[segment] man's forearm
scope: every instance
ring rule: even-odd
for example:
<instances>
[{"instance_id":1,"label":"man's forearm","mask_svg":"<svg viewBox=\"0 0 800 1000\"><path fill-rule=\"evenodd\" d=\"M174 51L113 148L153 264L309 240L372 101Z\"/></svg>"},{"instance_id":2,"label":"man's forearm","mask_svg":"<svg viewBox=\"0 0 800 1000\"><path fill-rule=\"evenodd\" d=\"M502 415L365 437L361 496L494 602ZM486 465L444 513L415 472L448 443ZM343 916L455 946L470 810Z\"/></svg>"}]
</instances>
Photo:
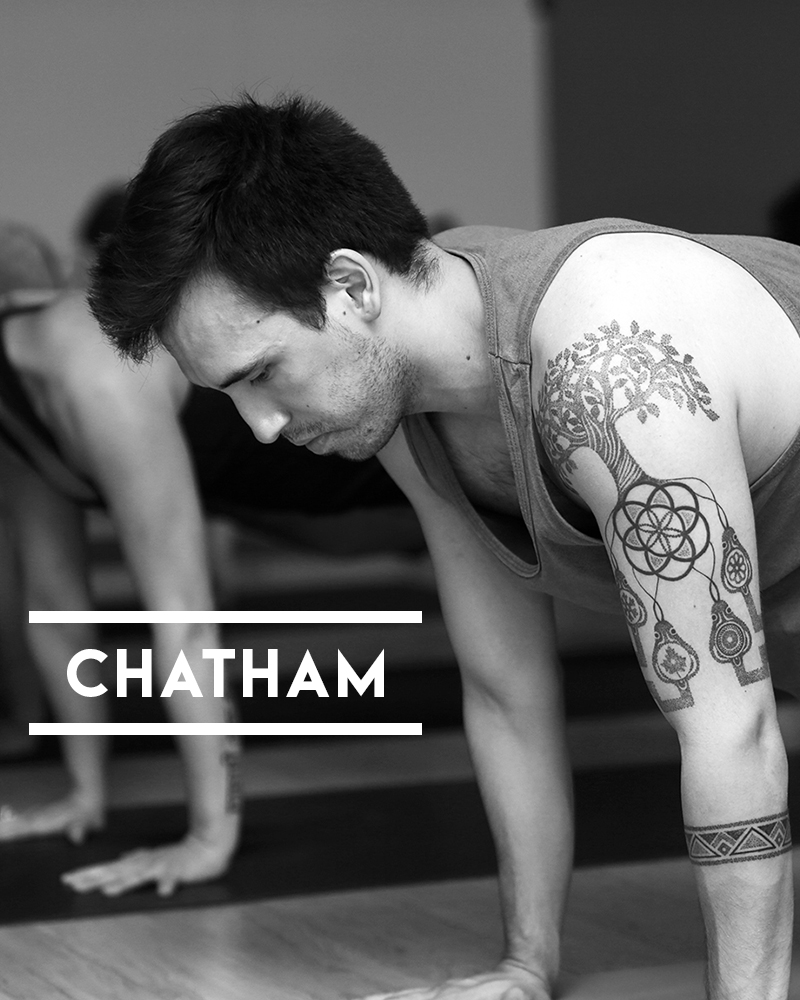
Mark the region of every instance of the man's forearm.
<instances>
[{"instance_id":1,"label":"man's forearm","mask_svg":"<svg viewBox=\"0 0 800 1000\"><path fill-rule=\"evenodd\" d=\"M560 962L560 934L572 862L572 813L571 778L561 724L553 718L543 719L524 702L500 704L466 685L464 705L465 726L497 850L507 958L540 976L545 984L552 989Z\"/></svg>"},{"instance_id":2,"label":"man's forearm","mask_svg":"<svg viewBox=\"0 0 800 1000\"><path fill-rule=\"evenodd\" d=\"M707 990L709 1000L785 1000L788 994L792 931L792 875L791 854L764 860L699 869L697 880L706 929L708 954Z\"/></svg>"},{"instance_id":3,"label":"man's forearm","mask_svg":"<svg viewBox=\"0 0 800 1000\"><path fill-rule=\"evenodd\" d=\"M707 936L708 960L707 989L709 1000L786 1000L791 958L793 899L791 841L786 792L786 761L779 735L774 733L740 755L729 750L726 767L701 764L696 755L684 754L683 784L684 812L690 817L686 827L688 851L694 865ZM703 820L703 802L712 802L717 820L726 815L724 822Z\"/></svg>"}]
</instances>

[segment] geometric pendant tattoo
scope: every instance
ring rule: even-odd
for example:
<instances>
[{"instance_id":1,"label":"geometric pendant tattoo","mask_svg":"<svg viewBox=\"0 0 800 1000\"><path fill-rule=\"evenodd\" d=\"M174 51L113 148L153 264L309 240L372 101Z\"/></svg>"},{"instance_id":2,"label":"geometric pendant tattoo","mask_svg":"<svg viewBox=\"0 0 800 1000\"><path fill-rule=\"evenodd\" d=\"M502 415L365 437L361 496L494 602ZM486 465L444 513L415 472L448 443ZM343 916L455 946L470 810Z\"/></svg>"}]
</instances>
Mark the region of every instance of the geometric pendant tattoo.
<instances>
[{"instance_id":1,"label":"geometric pendant tattoo","mask_svg":"<svg viewBox=\"0 0 800 1000\"><path fill-rule=\"evenodd\" d=\"M757 631L762 629L762 625L749 588L753 577L752 564L744 548L739 541L734 529L728 525L723 532L722 539L722 555L721 578L724 586L731 593L740 592L745 600L752 620Z\"/></svg>"},{"instance_id":2,"label":"geometric pendant tattoo","mask_svg":"<svg viewBox=\"0 0 800 1000\"><path fill-rule=\"evenodd\" d=\"M751 635L744 622L735 615L726 601L719 599L713 603L711 611L712 627L709 645L712 654L716 660L733 664L740 679L743 672L743 657L750 649L752 645Z\"/></svg>"},{"instance_id":3,"label":"geometric pendant tattoo","mask_svg":"<svg viewBox=\"0 0 800 1000\"><path fill-rule=\"evenodd\" d=\"M742 822L706 827L684 827L690 860L697 865L714 865L752 860L760 860L778 856L789 851L792 845L788 812Z\"/></svg>"},{"instance_id":4,"label":"geometric pendant tattoo","mask_svg":"<svg viewBox=\"0 0 800 1000\"><path fill-rule=\"evenodd\" d=\"M679 635L672 624L662 618L655 625L655 643L652 655L652 660L654 671L661 681L676 687L678 692L677 698L666 699L656 698L663 711L667 712L693 705L693 701L688 682L699 670L699 658L695 650L684 640Z\"/></svg>"},{"instance_id":5,"label":"geometric pendant tattoo","mask_svg":"<svg viewBox=\"0 0 800 1000\"><path fill-rule=\"evenodd\" d=\"M714 587L712 592L717 598L713 603L711 611L712 627L709 646L712 655L719 663L728 663L733 666L740 685L744 686L769 677L768 667L764 656L758 669L749 671L744 668L743 658L752 646L751 634L745 623L733 613L728 603L719 597L718 591Z\"/></svg>"}]
</instances>

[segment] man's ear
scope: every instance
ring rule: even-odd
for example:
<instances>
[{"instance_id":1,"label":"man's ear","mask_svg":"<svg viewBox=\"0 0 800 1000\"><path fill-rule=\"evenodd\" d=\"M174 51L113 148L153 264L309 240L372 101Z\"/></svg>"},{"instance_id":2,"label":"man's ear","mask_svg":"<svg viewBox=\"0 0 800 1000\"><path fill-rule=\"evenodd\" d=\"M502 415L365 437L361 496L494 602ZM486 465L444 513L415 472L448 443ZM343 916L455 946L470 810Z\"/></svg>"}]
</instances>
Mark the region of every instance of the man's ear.
<instances>
[{"instance_id":1,"label":"man's ear","mask_svg":"<svg viewBox=\"0 0 800 1000\"><path fill-rule=\"evenodd\" d=\"M326 291L335 298L338 294L346 296L345 306L348 310L356 312L364 321L368 322L379 317L381 310L381 293L379 276L373 264L361 253L347 249L340 249L331 253L327 268L328 286Z\"/></svg>"}]
</instances>

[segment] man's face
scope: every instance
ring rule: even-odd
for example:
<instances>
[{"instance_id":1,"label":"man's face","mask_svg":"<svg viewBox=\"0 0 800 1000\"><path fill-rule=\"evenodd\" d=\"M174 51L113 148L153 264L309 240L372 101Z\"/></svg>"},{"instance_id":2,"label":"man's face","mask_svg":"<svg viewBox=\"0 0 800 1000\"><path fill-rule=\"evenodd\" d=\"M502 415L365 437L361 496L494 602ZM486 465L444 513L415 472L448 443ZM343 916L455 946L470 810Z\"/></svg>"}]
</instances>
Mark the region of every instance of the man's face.
<instances>
[{"instance_id":1,"label":"man's face","mask_svg":"<svg viewBox=\"0 0 800 1000\"><path fill-rule=\"evenodd\" d=\"M226 391L258 439L269 444L280 435L319 454L336 453L356 461L370 458L388 442L403 416L412 410L414 379L410 363L400 352L370 330L329 320L319 332L284 313L268 312L239 296L225 280L208 278L187 288L163 341L187 377L196 384Z\"/></svg>"}]
</instances>

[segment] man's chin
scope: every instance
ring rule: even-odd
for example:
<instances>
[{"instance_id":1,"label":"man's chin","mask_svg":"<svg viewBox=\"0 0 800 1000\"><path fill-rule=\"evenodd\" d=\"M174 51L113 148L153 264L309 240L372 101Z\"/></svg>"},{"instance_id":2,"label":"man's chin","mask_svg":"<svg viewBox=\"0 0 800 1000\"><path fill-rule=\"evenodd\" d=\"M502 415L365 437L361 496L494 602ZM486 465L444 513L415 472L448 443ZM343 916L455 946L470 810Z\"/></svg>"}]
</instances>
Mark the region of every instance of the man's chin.
<instances>
[{"instance_id":1,"label":"man's chin","mask_svg":"<svg viewBox=\"0 0 800 1000\"><path fill-rule=\"evenodd\" d=\"M321 456L336 456L343 459L355 462L365 461L373 457L377 454L377 450L371 447L366 446L364 442L354 443L328 444L324 446L314 447L310 446L313 442L306 448Z\"/></svg>"},{"instance_id":2,"label":"man's chin","mask_svg":"<svg viewBox=\"0 0 800 1000\"><path fill-rule=\"evenodd\" d=\"M335 455L344 459L356 462L365 461L374 457L379 452L386 442L363 437L356 434L334 432L320 436L304 445L307 449L318 455Z\"/></svg>"},{"instance_id":3,"label":"man's chin","mask_svg":"<svg viewBox=\"0 0 800 1000\"><path fill-rule=\"evenodd\" d=\"M353 428L329 431L305 442L305 447L316 455L336 455L351 462L364 462L376 456L380 450L388 444L399 425L399 421L395 426L368 426L363 432Z\"/></svg>"},{"instance_id":4,"label":"man's chin","mask_svg":"<svg viewBox=\"0 0 800 1000\"><path fill-rule=\"evenodd\" d=\"M308 450L316 454L324 454L328 453L328 442L331 436L327 434L318 436L305 443L304 447Z\"/></svg>"}]
</instances>

